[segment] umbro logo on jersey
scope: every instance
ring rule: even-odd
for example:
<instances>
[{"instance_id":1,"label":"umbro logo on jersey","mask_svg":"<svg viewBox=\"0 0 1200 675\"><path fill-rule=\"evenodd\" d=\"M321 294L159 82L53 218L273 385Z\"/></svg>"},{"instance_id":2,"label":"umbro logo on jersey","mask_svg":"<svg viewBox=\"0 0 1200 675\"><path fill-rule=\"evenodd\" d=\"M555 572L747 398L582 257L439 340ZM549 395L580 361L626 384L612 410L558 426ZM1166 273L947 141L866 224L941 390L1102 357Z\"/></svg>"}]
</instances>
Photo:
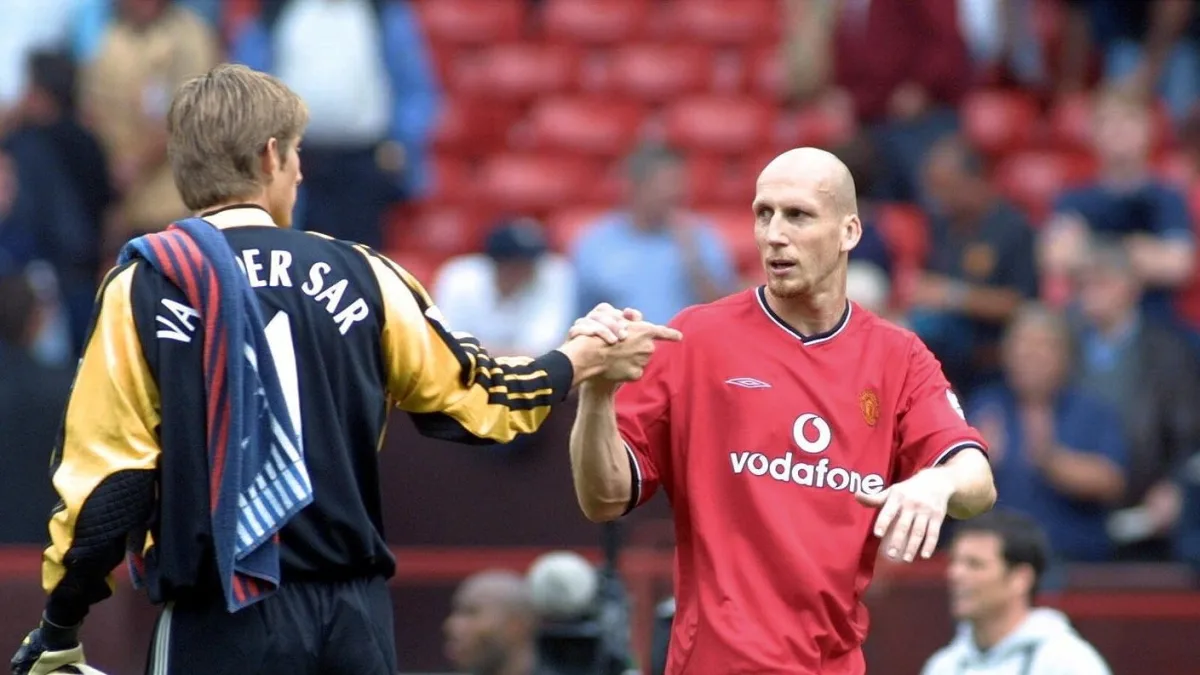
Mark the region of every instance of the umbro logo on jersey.
<instances>
[{"instance_id":1,"label":"umbro logo on jersey","mask_svg":"<svg viewBox=\"0 0 1200 675\"><path fill-rule=\"evenodd\" d=\"M754 389L765 388L771 388L771 385L762 381L752 378L732 378L725 381L726 384L732 385L744 388Z\"/></svg>"}]
</instances>

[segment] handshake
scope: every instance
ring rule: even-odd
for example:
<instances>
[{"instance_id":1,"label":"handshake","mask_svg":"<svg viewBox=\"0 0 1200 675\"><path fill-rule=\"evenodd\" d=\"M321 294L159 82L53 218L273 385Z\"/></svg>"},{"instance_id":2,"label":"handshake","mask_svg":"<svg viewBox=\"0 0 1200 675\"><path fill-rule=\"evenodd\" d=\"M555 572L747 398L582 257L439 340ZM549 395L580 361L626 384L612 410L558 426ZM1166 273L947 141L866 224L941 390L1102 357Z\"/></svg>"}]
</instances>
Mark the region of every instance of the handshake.
<instances>
[{"instance_id":1,"label":"handshake","mask_svg":"<svg viewBox=\"0 0 1200 675\"><path fill-rule=\"evenodd\" d=\"M678 330L644 321L640 311L630 308L619 310L607 303L600 303L584 317L575 321L569 332L567 343L559 349L571 359L576 371L575 383L603 383L614 387L618 383L640 379L659 341L677 342L683 338Z\"/></svg>"}]
</instances>

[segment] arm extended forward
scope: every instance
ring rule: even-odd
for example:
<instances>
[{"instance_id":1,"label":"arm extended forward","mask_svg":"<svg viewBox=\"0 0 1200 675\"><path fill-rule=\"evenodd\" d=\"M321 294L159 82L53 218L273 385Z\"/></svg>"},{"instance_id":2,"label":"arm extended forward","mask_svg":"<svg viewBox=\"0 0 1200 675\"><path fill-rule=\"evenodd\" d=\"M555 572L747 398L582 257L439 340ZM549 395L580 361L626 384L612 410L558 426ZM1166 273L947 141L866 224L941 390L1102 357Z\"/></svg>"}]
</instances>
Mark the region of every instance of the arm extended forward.
<instances>
[{"instance_id":1,"label":"arm extended forward","mask_svg":"<svg viewBox=\"0 0 1200 675\"><path fill-rule=\"evenodd\" d=\"M570 458L575 490L580 507L587 518L594 522L606 522L618 518L627 511L633 496L633 477L629 456L618 430L615 403L615 383L589 381L580 386L578 409L570 436Z\"/></svg>"}]
</instances>

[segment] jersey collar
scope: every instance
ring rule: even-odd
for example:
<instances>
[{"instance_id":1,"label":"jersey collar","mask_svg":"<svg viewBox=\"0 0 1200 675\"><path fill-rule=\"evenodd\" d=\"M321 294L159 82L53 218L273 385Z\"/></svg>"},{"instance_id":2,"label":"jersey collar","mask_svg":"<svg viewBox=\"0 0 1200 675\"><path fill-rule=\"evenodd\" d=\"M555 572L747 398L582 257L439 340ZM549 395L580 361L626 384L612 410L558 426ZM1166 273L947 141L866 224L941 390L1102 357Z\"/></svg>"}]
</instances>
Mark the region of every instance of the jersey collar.
<instances>
[{"instance_id":1,"label":"jersey collar","mask_svg":"<svg viewBox=\"0 0 1200 675\"><path fill-rule=\"evenodd\" d=\"M253 204L237 204L201 213L200 217L219 229L224 229L233 227L256 226L276 226L269 213L263 207Z\"/></svg>"},{"instance_id":2,"label":"jersey collar","mask_svg":"<svg viewBox=\"0 0 1200 675\"><path fill-rule=\"evenodd\" d=\"M755 294L759 305L766 315L772 322L806 346L819 344L830 341L842 332L849 323L852 312L852 304L847 300L845 310L839 320L830 330L810 335L805 335L789 324L776 314L770 307L766 300L766 285L757 287Z\"/></svg>"}]
</instances>

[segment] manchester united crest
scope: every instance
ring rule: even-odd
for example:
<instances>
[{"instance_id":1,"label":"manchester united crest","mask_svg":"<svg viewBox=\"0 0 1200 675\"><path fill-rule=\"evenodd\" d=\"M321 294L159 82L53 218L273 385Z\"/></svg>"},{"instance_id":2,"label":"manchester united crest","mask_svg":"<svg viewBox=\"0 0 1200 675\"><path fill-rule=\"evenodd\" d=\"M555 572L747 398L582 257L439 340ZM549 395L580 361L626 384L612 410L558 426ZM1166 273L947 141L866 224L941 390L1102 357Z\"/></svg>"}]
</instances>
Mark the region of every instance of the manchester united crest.
<instances>
[{"instance_id":1,"label":"manchester united crest","mask_svg":"<svg viewBox=\"0 0 1200 675\"><path fill-rule=\"evenodd\" d=\"M860 407L864 420L868 426L874 427L878 421L879 415L879 401L877 393L872 389L867 389L862 392L859 397Z\"/></svg>"}]
</instances>

